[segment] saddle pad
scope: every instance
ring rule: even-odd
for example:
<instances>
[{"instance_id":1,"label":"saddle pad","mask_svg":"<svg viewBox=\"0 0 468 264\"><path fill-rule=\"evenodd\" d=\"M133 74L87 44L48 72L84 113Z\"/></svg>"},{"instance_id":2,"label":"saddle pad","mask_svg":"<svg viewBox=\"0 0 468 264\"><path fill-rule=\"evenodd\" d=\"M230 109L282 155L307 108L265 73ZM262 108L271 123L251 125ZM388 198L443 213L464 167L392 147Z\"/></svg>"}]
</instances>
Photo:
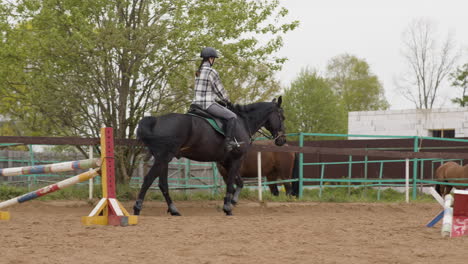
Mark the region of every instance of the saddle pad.
<instances>
[{"instance_id":1,"label":"saddle pad","mask_svg":"<svg viewBox=\"0 0 468 264\"><path fill-rule=\"evenodd\" d=\"M200 116L196 114L191 113L187 113L187 115L190 115L198 117L203 119L207 121L215 130L216 131L222 135L225 136L225 134L223 130L222 130L214 119L201 116Z\"/></svg>"}]
</instances>

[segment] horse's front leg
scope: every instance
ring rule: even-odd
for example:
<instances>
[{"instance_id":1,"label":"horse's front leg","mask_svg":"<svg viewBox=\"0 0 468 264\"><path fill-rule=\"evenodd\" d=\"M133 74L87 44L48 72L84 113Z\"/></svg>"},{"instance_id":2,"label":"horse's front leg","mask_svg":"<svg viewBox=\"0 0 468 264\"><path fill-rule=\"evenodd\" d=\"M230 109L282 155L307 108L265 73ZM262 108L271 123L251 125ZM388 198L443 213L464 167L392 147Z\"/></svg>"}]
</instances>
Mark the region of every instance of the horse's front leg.
<instances>
[{"instance_id":1,"label":"horse's front leg","mask_svg":"<svg viewBox=\"0 0 468 264\"><path fill-rule=\"evenodd\" d=\"M224 199L223 211L228 215L232 215L232 202L235 190L234 187L234 183L235 179L239 172L240 165L240 161L238 160L234 160L236 161L232 161L231 166L229 166L228 173L228 177L226 185L226 195Z\"/></svg>"},{"instance_id":2,"label":"horse's front leg","mask_svg":"<svg viewBox=\"0 0 468 264\"><path fill-rule=\"evenodd\" d=\"M177 209L171 198L169 194L168 179L168 163L165 163L162 167L161 171L161 175L159 179L159 187L165 199L168 206L168 208L167 212L174 216L179 216L181 215Z\"/></svg>"},{"instance_id":3,"label":"horse's front leg","mask_svg":"<svg viewBox=\"0 0 468 264\"><path fill-rule=\"evenodd\" d=\"M234 206L238 203L240 194L243 188L243 181L242 177L238 174L235 181L236 182L236 186L235 191L233 196L232 201L231 201Z\"/></svg>"}]
</instances>

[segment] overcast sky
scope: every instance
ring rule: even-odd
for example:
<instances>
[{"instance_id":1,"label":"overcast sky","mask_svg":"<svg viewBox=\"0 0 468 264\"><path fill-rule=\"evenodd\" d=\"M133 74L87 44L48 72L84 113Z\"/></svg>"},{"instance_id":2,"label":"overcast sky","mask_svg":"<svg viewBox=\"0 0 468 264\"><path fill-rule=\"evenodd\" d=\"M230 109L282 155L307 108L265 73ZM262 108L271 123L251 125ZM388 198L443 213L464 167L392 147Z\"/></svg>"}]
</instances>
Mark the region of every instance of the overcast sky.
<instances>
[{"instance_id":1,"label":"overcast sky","mask_svg":"<svg viewBox=\"0 0 468 264\"><path fill-rule=\"evenodd\" d=\"M332 57L345 53L349 53L367 61L373 73L377 75L383 85L387 99L391 105L391 109L407 109L414 108L413 103L407 101L396 91L393 79L404 69L404 60L401 55L402 43L402 33L412 20L422 18L428 18L436 23L438 32L445 36L449 33L453 34L456 43L462 51L464 57L459 63L468 62L468 0L387 0L329 0L325 1L301 0L282 0L280 4L289 10L289 20L300 20L300 27L294 31L287 34L284 39L285 43L279 55L288 57L288 61L278 75L283 86L288 86L302 68L307 67L316 69L323 74L327 63ZM438 106L447 107L455 107L449 102L452 95L448 95L446 89L446 93Z\"/></svg>"}]
</instances>

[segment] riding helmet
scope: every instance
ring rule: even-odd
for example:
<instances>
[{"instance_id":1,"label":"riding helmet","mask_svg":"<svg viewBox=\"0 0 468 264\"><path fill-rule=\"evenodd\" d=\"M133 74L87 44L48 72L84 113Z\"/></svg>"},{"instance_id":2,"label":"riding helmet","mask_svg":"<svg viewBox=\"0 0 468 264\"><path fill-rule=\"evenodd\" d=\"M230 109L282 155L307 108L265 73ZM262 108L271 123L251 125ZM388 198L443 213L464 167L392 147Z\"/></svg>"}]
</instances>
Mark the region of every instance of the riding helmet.
<instances>
[{"instance_id":1,"label":"riding helmet","mask_svg":"<svg viewBox=\"0 0 468 264\"><path fill-rule=\"evenodd\" d=\"M200 57L203 58L209 58L211 57L218 58L218 54L216 50L214 48L210 47L205 47L201 52Z\"/></svg>"}]
</instances>

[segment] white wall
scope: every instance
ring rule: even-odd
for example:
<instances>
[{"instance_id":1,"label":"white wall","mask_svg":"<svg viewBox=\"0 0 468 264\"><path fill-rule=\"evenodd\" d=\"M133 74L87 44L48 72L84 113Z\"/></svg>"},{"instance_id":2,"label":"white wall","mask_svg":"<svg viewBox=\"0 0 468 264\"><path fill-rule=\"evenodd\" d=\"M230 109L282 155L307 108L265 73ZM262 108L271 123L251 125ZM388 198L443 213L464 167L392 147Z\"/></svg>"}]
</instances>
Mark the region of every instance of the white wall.
<instances>
[{"instance_id":1,"label":"white wall","mask_svg":"<svg viewBox=\"0 0 468 264\"><path fill-rule=\"evenodd\" d=\"M348 134L384 135L411 136L432 136L430 130L437 129L455 129L455 137L468 137L468 107L466 108L428 109L396 110L376 111L348 112ZM353 140L358 138L349 138Z\"/></svg>"}]
</instances>

